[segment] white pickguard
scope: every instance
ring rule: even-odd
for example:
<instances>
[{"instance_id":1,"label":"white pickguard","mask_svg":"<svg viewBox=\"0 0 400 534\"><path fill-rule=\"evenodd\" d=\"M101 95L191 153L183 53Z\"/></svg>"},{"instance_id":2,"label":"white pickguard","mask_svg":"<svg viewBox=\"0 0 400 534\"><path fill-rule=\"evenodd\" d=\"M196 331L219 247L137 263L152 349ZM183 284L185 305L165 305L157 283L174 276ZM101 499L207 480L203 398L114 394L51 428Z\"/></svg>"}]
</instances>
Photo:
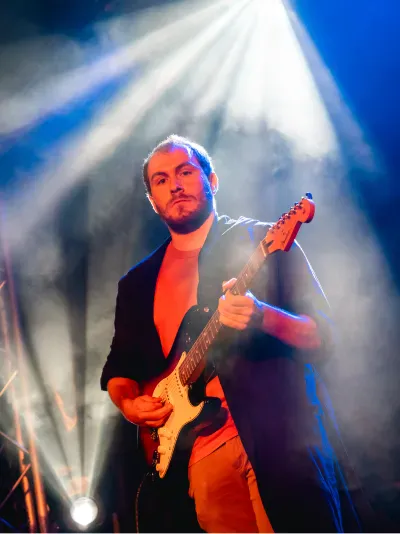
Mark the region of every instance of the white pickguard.
<instances>
[{"instance_id":1,"label":"white pickguard","mask_svg":"<svg viewBox=\"0 0 400 534\"><path fill-rule=\"evenodd\" d=\"M179 377L179 368L187 355L184 351L174 371L167 377L159 382L153 393L153 397L161 397L171 403L174 408L164 426L158 429L158 436L160 444L158 448L159 458L156 468L161 479L165 476L171 461L179 435L184 426L192 421L199 415L202 410L204 405L204 401L194 407L190 402L188 393L189 387L182 384Z\"/></svg>"}]
</instances>

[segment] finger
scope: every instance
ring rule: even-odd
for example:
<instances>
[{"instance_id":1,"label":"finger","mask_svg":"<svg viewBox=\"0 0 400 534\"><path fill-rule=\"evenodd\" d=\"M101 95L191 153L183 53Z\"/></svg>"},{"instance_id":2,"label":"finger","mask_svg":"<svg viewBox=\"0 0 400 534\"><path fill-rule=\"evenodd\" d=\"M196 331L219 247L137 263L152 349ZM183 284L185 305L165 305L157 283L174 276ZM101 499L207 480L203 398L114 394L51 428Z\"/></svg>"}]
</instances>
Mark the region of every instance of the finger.
<instances>
[{"instance_id":1,"label":"finger","mask_svg":"<svg viewBox=\"0 0 400 534\"><path fill-rule=\"evenodd\" d=\"M220 317L221 315L223 320L225 319L231 321L247 324L250 320L250 316L248 314L244 314L232 313L228 311L225 311L221 314L220 312Z\"/></svg>"},{"instance_id":2,"label":"finger","mask_svg":"<svg viewBox=\"0 0 400 534\"><path fill-rule=\"evenodd\" d=\"M161 398L160 397L156 397L148 395L143 395L139 397L141 398L140 399L146 402L152 403L157 402L162 402Z\"/></svg>"},{"instance_id":3,"label":"finger","mask_svg":"<svg viewBox=\"0 0 400 534\"><path fill-rule=\"evenodd\" d=\"M233 306L238 307L248 307L253 308L254 306L254 299L249 296L233 295L229 293L226 296L226 297L225 301Z\"/></svg>"},{"instance_id":4,"label":"finger","mask_svg":"<svg viewBox=\"0 0 400 534\"><path fill-rule=\"evenodd\" d=\"M138 401L140 402L141 406L146 406L147 408L145 409L155 409L155 407L159 407L163 405L164 403L162 399L151 397L144 398L139 396Z\"/></svg>"},{"instance_id":5,"label":"finger","mask_svg":"<svg viewBox=\"0 0 400 534\"><path fill-rule=\"evenodd\" d=\"M144 425L149 426L154 428L158 428L164 425L166 422L168 418L168 417L153 421L145 421Z\"/></svg>"},{"instance_id":6,"label":"finger","mask_svg":"<svg viewBox=\"0 0 400 534\"><path fill-rule=\"evenodd\" d=\"M156 402L158 403L140 403L140 406L139 404L138 409L143 412L146 412L146 414L153 412L164 407L164 405L160 402Z\"/></svg>"},{"instance_id":7,"label":"finger","mask_svg":"<svg viewBox=\"0 0 400 534\"><path fill-rule=\"evenodd\" d=\"M224 324L228 323L226 322L241 324L247 325L250 321L250 316L246 315L242 315L235 313L225 312L221 314L220 315L220 321Z\"/></svg>"},{"instance_id":8,"label":"finger","mask_svg":"<svg viewBox=\"0 0 400 534\"><path fill-rule=\"evenodd\" d=\"M242 331L246 329L248 324L244 322L240 322L226 317L220 317L220 322L225 326L229 327L233 329Z\"/></svg>"},{"instance_id":9,"label":"finger","mask_svg":"<svg viewBox=\"0 0 400 534\"><path fill-rule=\"evenodd\" d=\"M237 280L236 278L232 278L228 281L224 281L222 284L222 290L223 292L227 291L227 290L232 288L235 284Z\"/></svg>"},{"instance_id":10,"label":"finger","mask_svg":"<svg viewBox=\"0 0 400 534\"><path fill-rule=\"evenodd\" d=\"M144 417L146 420L150 420L155 421L165 417L171 413L173 409L173 407L171 404L167 404L161 408L153 411L146 412Z\"/></svg>"},{"instance_id":11,"label":"finger","mask_svg":"<svg viewBox=\"0 0 400 534\"><path fill-rule=\"evenodd\" d=\"M254 312L254 308L253 307L237 306L230 305L229 303L224 302L219 305L218 309L220 313L227 315L234 315L246 317L250 317Z\"/></svg>"}]
</instances>

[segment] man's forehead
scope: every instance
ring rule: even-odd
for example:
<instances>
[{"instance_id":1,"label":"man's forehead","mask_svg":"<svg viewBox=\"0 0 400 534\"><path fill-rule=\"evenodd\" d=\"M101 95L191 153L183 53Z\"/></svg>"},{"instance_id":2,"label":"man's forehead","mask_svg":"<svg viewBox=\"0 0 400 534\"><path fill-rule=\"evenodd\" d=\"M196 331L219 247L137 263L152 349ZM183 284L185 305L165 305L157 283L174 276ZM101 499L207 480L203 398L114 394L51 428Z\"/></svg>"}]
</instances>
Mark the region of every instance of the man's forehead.
<instances>
[{"instance_id":1,"label":"man's forehead","mask_svg":"<svg viewBox=\"0 0 400 534\"><path fill-rule=\"evenodd\" d=\"M188 147L180 146L172 146L168 151L164 151L156 152L151 158L149 162L149 173L150 175L157 171L162 170L163 167L167 168L171 167L175 167L187 161L194 163L197 167L199 164L195 155Z\"/></svg>"}]
</instances>

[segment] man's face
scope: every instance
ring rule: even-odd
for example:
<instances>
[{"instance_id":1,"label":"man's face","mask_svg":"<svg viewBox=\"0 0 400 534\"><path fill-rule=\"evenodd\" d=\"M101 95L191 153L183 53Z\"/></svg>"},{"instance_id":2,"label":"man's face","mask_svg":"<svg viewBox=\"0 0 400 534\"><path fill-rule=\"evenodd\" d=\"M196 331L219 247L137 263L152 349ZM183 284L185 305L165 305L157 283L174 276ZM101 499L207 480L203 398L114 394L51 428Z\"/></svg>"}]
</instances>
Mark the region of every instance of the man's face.
<instances>
[{"instance_id":1,"label":"man's face","mask_svg":"<svg viewBox=\"0 0 400 534\"><path fill-rule=\"evenodd\" d=\"M162 220L175 232L183 234L189 233L200 227L205 221L213 209L213 194L210 182L204 174L196 157L183 147L171 147L168 152L159 152L153 155L149 162L148 171L150 186L150 201ZM211 175L211 181L215 181L217 176Z\"/></svg>"}]
</instances>

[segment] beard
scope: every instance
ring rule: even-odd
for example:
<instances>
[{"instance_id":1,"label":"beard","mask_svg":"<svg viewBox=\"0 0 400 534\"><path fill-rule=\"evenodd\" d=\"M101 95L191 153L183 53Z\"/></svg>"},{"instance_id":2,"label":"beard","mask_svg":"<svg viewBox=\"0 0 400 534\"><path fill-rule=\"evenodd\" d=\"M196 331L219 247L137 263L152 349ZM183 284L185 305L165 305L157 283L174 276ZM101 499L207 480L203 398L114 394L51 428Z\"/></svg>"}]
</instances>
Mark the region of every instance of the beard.
<instances>
[{"instance_id":1,"label":"beard","mask_svg":"<svg viewBox=\"0 0 400 534\"><path fill-rule=\"evenodd\" d=\"M162 210L157 206L159 216L170 229L176 233L181 234L188 234L200 228L210 215L214 208L213 197L209 183L206 181L203 194L200 199L190 196L184 195L179 195L172 200L171 204L176 200L180 198L194 199L198 201L197 207L191 208L187 207L185 201L177 205L177 209L173 208L177 213L173 215L169 213L169 208Z\"/></svg>"}]
</instances>

